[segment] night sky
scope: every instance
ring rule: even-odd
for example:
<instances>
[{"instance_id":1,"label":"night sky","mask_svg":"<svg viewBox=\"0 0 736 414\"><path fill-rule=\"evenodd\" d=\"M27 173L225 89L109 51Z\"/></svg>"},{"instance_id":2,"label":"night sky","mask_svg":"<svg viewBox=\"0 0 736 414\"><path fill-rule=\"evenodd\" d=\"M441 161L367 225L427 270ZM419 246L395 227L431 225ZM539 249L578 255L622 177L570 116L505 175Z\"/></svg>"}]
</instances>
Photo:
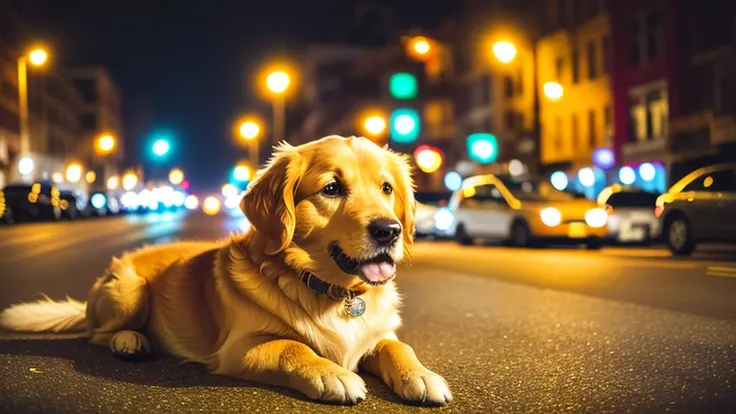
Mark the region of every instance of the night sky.
<instances>
[{"instance_id":1,"label":"night sky","mask_svg":"<svg viewBox=\"0 0 736 414\"><path fill-rule=\"evenodd\" d=\"M154 0L142 1L38 0L32 14L34 34L50 44L55 62L60 66L80 64L103 64L110 70L121 91L124 105L126 156L131 163L140 162L147 167L151 166L147 140L151 132L162 128L172 131L175 137L174 150L167 164L159 167L159 174L175 164L183 168L195 191L212 190L226 181L229 168L244 154L235 144L230 130L239 113L256 111L270 117L269 106L255 97L254 78L259 65L271 56L290 55L307 43L334 41L353 26L351 1L283 1L247 2ZM448 6L398 0L390 3L404 3L401 7L394 6L399 27L434 24L447 13ZM416 14L416 4L424 4L421 15ZM231 3L230 7L207 7Z\"/></svg>"}]
</instances>

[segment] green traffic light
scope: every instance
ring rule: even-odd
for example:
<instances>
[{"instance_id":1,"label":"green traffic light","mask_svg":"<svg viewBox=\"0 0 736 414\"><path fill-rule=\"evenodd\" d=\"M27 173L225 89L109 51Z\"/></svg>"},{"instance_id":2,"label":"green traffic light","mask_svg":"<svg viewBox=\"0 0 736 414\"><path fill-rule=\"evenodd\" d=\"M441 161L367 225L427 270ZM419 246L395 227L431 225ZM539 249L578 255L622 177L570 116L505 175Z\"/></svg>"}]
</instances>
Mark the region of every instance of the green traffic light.
<instances>
[{"instance_id":1,"label":"green traffic light","mask_svg":"<svg viewBox=\"0 0 736 414\"><path fill-rule=\"evenodd\" d=\"M409 73L405 73L396 73L391 76L389 80L389 92L394 99L412 99L416 97L418 91L417 80L415 76Z\"/></svg>"},{"instance_id":2,"label":"green traffic light","mask_svg":"<svg viewBox=\"0 0 736 414\"><path fill-rule=\"evenodd\" d=\"M418 113L414 109L406 108L400 108L393 111L390 121L390 134L393 141L397 143L411 143L417 140L420 132L420 118Z\"/></svg>"},{"instance_id":3,"label":"green traffic light","mask_svg":"<svg viewBox=\"0 0 736 414\"><path fill-rule=\"evenodd\" d=\"M494 135L487 133L475 133L467 136L467 145L469 157L473 160L482 164L486 164L494 162L498 155L498 143L496 138Z\"/></svg>"}]
</instances>

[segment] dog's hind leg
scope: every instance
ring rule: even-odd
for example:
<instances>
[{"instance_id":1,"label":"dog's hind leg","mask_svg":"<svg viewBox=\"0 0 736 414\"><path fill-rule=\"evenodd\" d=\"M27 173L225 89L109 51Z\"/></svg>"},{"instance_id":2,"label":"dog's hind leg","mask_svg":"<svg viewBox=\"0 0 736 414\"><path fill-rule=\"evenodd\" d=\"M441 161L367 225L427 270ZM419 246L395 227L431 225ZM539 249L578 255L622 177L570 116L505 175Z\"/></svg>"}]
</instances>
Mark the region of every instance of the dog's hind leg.
<instances>
[{"instance_id":1,"label":"dog's hind leg","mask_svg":"<svg viewBox=\"0 0 736 414\"><path fill-rule=\"evenodd\" d=\"M91 291L87 307L88 335L92 344L107 346L117 355L129 359L138 359L150 353L150 344L143 334L137 331L145 326L149 311L149 292L146 280L136 274L134 266L124 258L120 260L113 257L112 263L104 275L97 280Z\"/></svg>"}]
</instances>

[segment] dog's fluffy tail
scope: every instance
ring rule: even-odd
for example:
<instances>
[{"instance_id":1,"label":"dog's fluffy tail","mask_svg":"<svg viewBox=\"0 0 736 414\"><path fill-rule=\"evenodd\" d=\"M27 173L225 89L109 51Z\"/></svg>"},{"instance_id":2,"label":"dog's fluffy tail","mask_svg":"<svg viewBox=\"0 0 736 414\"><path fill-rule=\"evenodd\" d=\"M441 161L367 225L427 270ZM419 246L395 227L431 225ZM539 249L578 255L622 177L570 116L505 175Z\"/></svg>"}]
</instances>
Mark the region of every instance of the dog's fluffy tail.
<instances>
[{"instance_id":1,"label":"dog's fluffy tail","mask_svg":"<svg viewBox=\"0 0 736 414\"><path fill-rule=\"evenodd\" d=\"M16 304L0 312L0 327L7 330L27 332L72 332L81 331L86 328L86 302L77 301L69 297L65 300L55 301L44 295L44 297L35 302L29 302Z\"/></svg>"}]
</instances>

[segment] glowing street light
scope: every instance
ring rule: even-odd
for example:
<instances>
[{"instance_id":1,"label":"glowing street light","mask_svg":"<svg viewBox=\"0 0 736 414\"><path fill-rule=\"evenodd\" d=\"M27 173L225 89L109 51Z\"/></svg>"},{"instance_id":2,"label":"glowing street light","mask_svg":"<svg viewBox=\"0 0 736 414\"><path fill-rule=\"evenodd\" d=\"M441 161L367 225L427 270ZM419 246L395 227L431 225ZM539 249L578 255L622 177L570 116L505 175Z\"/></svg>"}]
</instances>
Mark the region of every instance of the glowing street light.
<instances>
[{"instance_id":1,"label":"glowing street light","mask_svg":"<svg viewBox=\"0 0 736 414\"><path fill-rule=\"evenodd\" d=\"M239 165L234 168L233 173L233 177L236 181L241 182L245 182L251 180L251 172L250 168L246 165Z\"/></svg>"},{"instance_id":2,"label":"glowing street light","mask_svg":"<svg viewBox=\"0 0 736 414\"><path fill-rule=\"evenodd\" d=\"M513 61L517 54L517 50L515 45L508 41L499 41L493 44L492 49L494 55L501 63L507 64Z\"/></svg>"},{"instance_id":3,"label":"glowing street light","mask_svg":"<svg viewBox=\"0 0 736 414\"><path fill-rule=\"evenodd\" d=\"M426 145L420 145L415 152L415 157L416 163L420 170L426 173L432 173L438 170L441 166L443 162L443 157L439 149Z\"/></svg>"},{"instance_id":4,"label":"glowing street light","mask_svg":"<svg viewBox=\"0 0 736 414\"><path fill-rule=\"evenodd\" d=\"M96 180L96 173L93 171L88 171L85 175L85 180L86 182L91 184L95 182Z\"/></svg>"},{"instance_id":5,"label":"glowing street light","mask_svg":"<svg viewBox=\"0 0 736 414\"><path fill-rule=\"evenodd\" d=\"M38 67L44 65L48 59L48 54L43 48L37 48L33 50L28 54L28 59L31 64Z\"/></svg>"},{"instance_id":6,"label":"glowing street light","mask_svg":"<svg viewBox=\"0 0 736 414\"><path fill-rule=\"evenodd\" d=\"M170 145L168 141L164 139L159 139L154 142L152 149L153 152L155 156L161 157L165 156L170 150Z\"/></svg>"},{"instance_id":7,"label":"glowing street light","mask_svg":"<svg viewBox=\"0 0 736 414\"><path fill-rule=\"evenodd\" d=\"M204 213L208 215L215 215L220 212L221 204L217 198L213 196L208 196L203 200L202 207Z\"/></svg>"},{"instance_id":8,"label":"glowing street light","mask_svg":"<svg viewBox=\"0 0 736 414\"><path fill-rule=\"evenodd\" d=\"M564 93L564 87L558 82L551 81L547 82L543 85L543 92L546 97L550 100L555 102L560 100Z\"/></svg>"},{"instance_id":9,"label":"glowing street light","mask_svg":"<svg viewBox=\"0 0 736 414\"><path fill-rule=\"evenodd\" d=\"M224 184L222 188L221 192L224 197L232 197L237 196L239 192L238 188L231 184Z\"/></svg>"},{"instance_id":10,"label":"glowing street light","mask_svg":"<svg viewBox=\"0 0 736 414\"><path fill-rule=\"evenodd\" d=\"M71 183L76 183L81 180L82 174L82 166L77 163L72 163L67 167L65 175L67 180Z\"/></svg>"},{"instance_id":11,"label":"glowing street light","mask_svg":"<svg viewBox=\"0 0 736 414\"><path fill-rule=\"evenodd\" d=\"M113 176L109 177L106 183L108 189L111 190L116 190L119 186L119 181L120 181L118 176Z\"/></svg>"},{"instance_id":12,"label":"glowing street light","mask_svg":"<svg viewBox=\"0 0 736 414\"><path fill-rule=\"evenodd\" d=\"M138 178L136 174L132 172L127 172L123 177L122 182L122 186L124 190L129 191L135 188L138 183Z\"/></svg>"},{"instance_id":13,"label":"glowing street light","mask_svg":"<svg viewBox=\"0 0 736 414\"><path fill-rule=\"evenodd\" d=\"M173 168L169 173L168 177L171 184L176 185L180 185L184 180L184 174L182 170L178 168Z\"/></svg>"},{"instance_id":14,"label":"glowing street light","mask_svg":"<svg viewBox=\"0 0 736 414\"><path fill-rule=\"evenodd\" d=\"M28 101L28 89L27 68L28 64L35 67L41 67L48 61L48 52L42 48L34 48L26 54L19 57L17 61L18 88L19 108L18 112L20 127L20 154L27 154L30 150L30 127Z\"/></svg>"},{"instance_id":15,"label":"glowing street light","mask_svg":"<svg viewBox=\"0 0 736 414\"><path fill-rule=\"evenodd\" d=\"M248 141L255 140L259 135L261 131L261 128L258 122L252 120L248 120L241 123L239 130L240 136L244 139Z\"/></svg>"},{"instance_id":16,"label":"glowing street light","mask_svg":"<svg viewBox=\"0 0 736 414\"><path fill-rule=\"evenodd\" d=\"M96 143L96 148L99 155L106 155L112 152L116 145L116 140L112 135L108 134L103 134L97 138Z\"/></svg>"},{"instance_id":17,"label":"glowing street light","mask_svg":"<svg viewBox=\"0 0 736 414\"><path fill-rule=\"evenodd\" d=\"M33 159L29 157L24 157L19 160L18 165L18 170L21 175L30 175L33 171L35 167L35 163Z\"/></svg>"},{"instance_id":18,"label":"glowing street light","mask_svg":"<svg viewBox=\"0 0 736 414\"><path fill-rule=\"evenodd\" d=\"M368 134L375 137L380 135L384 133L386 129L387 123L383 116L378 115L373 115L366 117L363 123L363 127Z\"/></svg>"},{"instance_id":19,"label":"glowing street light","mask_svg":"<svg viewBox=\"0 0 736 414\"><path fill-rule=\"evenodd\" d=\"M423 36L416 36L411 38L407 45L408 49L407 51L410 56L415 59L420 61L424 61L428 60L431 55L433 51L433 46L431 40Z\"/></svg>"},{"instance_id":20,"label":"glowing street light","mask_svg":"<svg viewBox=\"0 0 736 414\"><path fill-rule=\"evenodd\" d=\"M266 78L266 85L269 90L270 91L275 94L283 94L288 88L291 82L291 79L288 73L282 70L277 70L268 74Z\"/></svg>"}]
</instances>

